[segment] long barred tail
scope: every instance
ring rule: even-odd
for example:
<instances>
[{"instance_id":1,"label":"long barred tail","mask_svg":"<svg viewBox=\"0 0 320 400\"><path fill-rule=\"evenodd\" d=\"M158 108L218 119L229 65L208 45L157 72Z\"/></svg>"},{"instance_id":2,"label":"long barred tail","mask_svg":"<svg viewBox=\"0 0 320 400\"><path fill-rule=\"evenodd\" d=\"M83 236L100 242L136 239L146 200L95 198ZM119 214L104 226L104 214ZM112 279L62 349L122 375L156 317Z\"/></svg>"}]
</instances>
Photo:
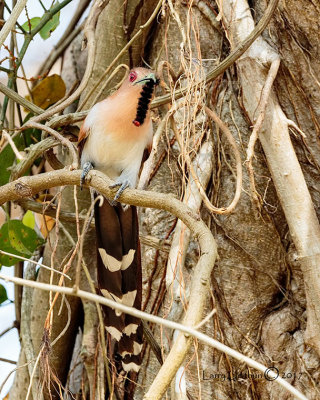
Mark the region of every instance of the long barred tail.
<instances>
[{"instance_id":1,"label":"long barred tail","mask_svg":"<svg viewBox=\"0 0 320 400\"><path fill-rule=\"evenodd\" d=\"M105 297L126 305L141 309L142 285L141 260L140 251L137 212L136 207L131 206L125 212L120 204L112 207L105 198L101 207L97 201L95 208L95 216L98 253L98 283L101 294ZM138 372L141 364L142 336L143 331L140 319L125 314L103 306L106 329L114 341L114 353L121 357L122 369L127 372Z\"/></svg>"}]
</instances>

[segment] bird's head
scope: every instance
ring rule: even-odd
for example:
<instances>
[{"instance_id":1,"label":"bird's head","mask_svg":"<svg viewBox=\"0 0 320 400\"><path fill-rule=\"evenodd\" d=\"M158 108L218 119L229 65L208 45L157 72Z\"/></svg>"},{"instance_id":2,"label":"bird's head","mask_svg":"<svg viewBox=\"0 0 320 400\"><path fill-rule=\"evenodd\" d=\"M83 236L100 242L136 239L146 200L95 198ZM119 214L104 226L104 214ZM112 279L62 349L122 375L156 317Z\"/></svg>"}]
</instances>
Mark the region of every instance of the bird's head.
<instances>
[{"instance_id":1,"label":"bird's head","mask_svg":"<svg viewBox=\"0 0 320 400\"><path fill-rule=\"evenodd\" d=\"M129 92L138 99L136 114L135 118L132 122L136 127L140 127L144 122L146 118L147 114L149 110L149 106L154 94L155 87L159 84L160 80L152 70L144 68L139 67L131 70L128 76L122 85L121 90L126 91L128 94Z\"/></svg>"},{"instance_id":2,"label":"bird's head","mask_svg":"<svg viewBox=\"0 0 320 400\"><path fill-rule=\"evenodd\" d=\"M154 86L158 85L160 80L152 70L144 68L135 68L130 71L128 77L129 85L139 87L140 85L140 88L148 83L152 82Z\"/></svg>"}]
</instances>

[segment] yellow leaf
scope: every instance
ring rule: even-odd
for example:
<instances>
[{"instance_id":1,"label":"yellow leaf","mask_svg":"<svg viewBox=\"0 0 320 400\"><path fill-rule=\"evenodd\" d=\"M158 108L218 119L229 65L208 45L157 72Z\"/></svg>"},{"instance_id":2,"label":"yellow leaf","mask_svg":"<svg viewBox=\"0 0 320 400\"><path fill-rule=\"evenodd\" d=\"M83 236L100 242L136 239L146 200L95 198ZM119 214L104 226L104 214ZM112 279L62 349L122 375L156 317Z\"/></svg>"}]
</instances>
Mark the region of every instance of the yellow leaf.
<instances>
[{"instance_id":1,"label":"yellow leaf","mask_svg":"<svg viewBox=\"0 0 320 400\"><path fill-rule=\"evenodd\" d=\"M32 99L34 104L44 109L48 108L48 107L64 97L66 92L66 87L64 81L59 75L55 74L50 76L49 76L44 79L37 84L31 91L32 95ZM27 100L31 101L30 97L28 94L26 97Z\"/></svg>"},{"instance_id":2,"label":"yellow leaf","mask_svg":"<svg viewBox=\"0 0 320 400\"><path fill-rule=\"evenodd\" d=\"M44 238L46 239L49 233L53 228L55 225L55 221L52 217L48 216L44 216L44 218L42 218L42 222L40 228L40 230Z\"/></svg>"},{"instance_id":3,"label":"yellow leaf","mask_svg":"<svg viewBox=\"0 0 320 400\"><path fill-rule=\"evenodd\" d=\"M53 228L55 225L55 219L49 216L38 213L35 214L35 215L37 226L39 227L40 231L44 238L45 239L47 238L49 233ZM36 201L42 204L47 204L50 202L46 200L52 199L53 196L50 194L41 194L37 200L36 198Z\"/></svg>"}]
</instances>

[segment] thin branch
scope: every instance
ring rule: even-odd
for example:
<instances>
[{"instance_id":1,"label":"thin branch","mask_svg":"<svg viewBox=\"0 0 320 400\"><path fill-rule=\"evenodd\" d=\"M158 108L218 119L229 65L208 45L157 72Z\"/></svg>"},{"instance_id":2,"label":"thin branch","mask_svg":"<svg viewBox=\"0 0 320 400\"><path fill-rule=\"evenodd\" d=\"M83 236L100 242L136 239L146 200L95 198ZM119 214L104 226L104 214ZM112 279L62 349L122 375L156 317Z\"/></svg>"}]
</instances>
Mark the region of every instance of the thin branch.
<instances>
[{"instance_id":1,"label":"thin branch","mask_svg":"<svg viewBox=\"0 0 320 400\"><path fill-rule=\"evenodd\" d=\"M10 180L12 181L18 178L24 174L33 164L36 159L40 157L45 152L53 147L58 145L59 143L57 140L51 137L49 137L33 145L26 149L27 155L23 161L12 167Z\"/></svg>"},{"instance_id":2,"label":"thin branch","mask_svg":"<svg viewBox=\"0 0 320 400\"><path fill-rule=\"evenodd\" d=\"M17 362L12 360L0 357L0 362L4 362L16 365L17 363Z\"/></svg>"},{"instance_id":3,"label":"thin branch","mask_svg":"<svg viewBox=\"0 0 320 400\"><path fill-rule=\"evenodd\" d=\"M75 169L76 168L78 167L78 155L76 150L74 146L70 141L53 129L46 125L41 124L33 121L34 120L29 120L23 127L23 129L27 129L27 128L31 127L45 131L55 138L60 141L62 145L66 146L69 150L73 162L71 168Z\"/></svg>"},{"instance_id":4,"label":"thin branch","mask_svg":"<svg viewBox=\"0 0 320 400\"><path fill-rule=\"evenodd\" d=\"M265 117L266 110L267 104L269 98L273 83L277 75L278 70L280 65L280 57L272 61L263 89L261 93L261 99L258 106L258 117L254 125L253 130L250 137L247 150L247 156L246 163L248 171L252 198L258 209L260 209L260 205L259 196L255 187L255 183L253 167L252 162L254 154L254 148Z\"/></svg>"},{"instance_id":5,"label":"thin branch","mask_svg":"<svg viewBox=\"0 0 320 400\"><path fill-rule=\"evenodd\" d=\"M83 22L80 26L74 29L65 39L58 47L58 43L55 47L54 50L51 51L49 56L45 61L45 62L40 68L37 75L41 76L50 72L51 69L55 63L67 48L70 44L78 35L82 30L84 26L85 22Z\"/></svg>"},{"instance_id":6,"label":"thin branch","mask_svg":"<svg viewBox=\"0 0 320 400\"><path fill-rule=\"evenodd\" d=\"M83 28L83 24L76 28L75 28L81 17L88 6L91 0L81 0L77 6L76 10L68 26L56 45L55 44L54 49L49 56L45 61L40 67L36 75L42 75L49 72L55 62L63 52L69 45L82 29Z\"/></svg>"},{"instance_id":7,"label":"thin branch","mask_svg":"<svg viewBox=\"0 0 320 400\"><path fill-rule=\"evenodd\" d=\"M190 157L187 153L184 154L187 165L193 179L198 189L204 203L206 207L211 213L218 214L228 214L232 212L236 206L239 200L241 194L242 182L242 166L240 153L238 149L237 145L229 129L221 120L214 111L210 110L208 107L204 107L206 112L220 127L223 131L227 138L233 150L236 162L237 177L236 184L236 189L235 193L234 198L228 207L223 207L219 208L214 206L209 199L206 193L197 176L195 169L192 164ZM179 144L181 151L183 151L183 141L181 137L173 119L172 120L172 125L176 139ZM177 110L178 109L173 106L168 114L168 117L172 117Z\"/></svg>"},{"instance_id":8,"label":"thin branch","mask_svg":"<svg viewBox=\"0 0 320 400\"><path fill-rule=\"evenodd\" d=\"M25 159L25 157L20 153L10 135L4 130L3 131L2 135L4 139L6 139L11 148L15 155L17 159L21 161ZM2 151L5 146L6 145L2 146Z\"/></svg>"},{"instance_id":9,"label":"thin branch","mask_svg":"<svg viewBox=\"0 0 320 400\"><path fill-rule=\"evenodd\" d=\"M108 299L104 297L81 290L77 290L76 294L72 288L62 287L24 279L20 278L10 277L0 273L0 279L20 285L39 289L47 291L52 291L63 294L78 297L85 300L92 301L133 316L168 328L180 331L182 336L184 336L185 341L189 341L190 336L198 339L204 343L236 359L240 362L244 362L251 367L260 371L270 379L275 379L275 382L283 387L299 399L304 400L309 400L303 394L274 372L262 364L242 354L237 351L206 335L189 326L164 319L157 316L146 313L136 309ZM157 400L163 396L158 391L151 394L150 391L144 397L145 400Z\"/></svg>"},{"instance_id":10,"label":"thin branch","mask_svg":"<svg viewBox=\"0 0 320 400\"><path fill-rule=\"evenodd\" d=\"M14 324L13 322L12 326L9 327L4 330L0 333L0 338L10 331L11 330L15 328L16 328L15 322Z\"/></svg>"},{"instance_id":11,"label":"thin branch","mask_svg":"<svg viewBox=\"0 0 320 400\"><path fill-rule=\"evenodd\" d=\"M21 96L13 90L6 86L2 83L0 81L0 92L4 93L5 95L24 107L31 111L35 114L40 114L44 112L44 110L27 100L23 97Z\"/></svg>"},{"instance_id":12,"label":"thin branch","mask_svg":"<svg viewBox=\"0 0 320 400\"><path fill-rule=\"evenodd\" d=\"M14 27L16 23L18 18L23 10L27 2L27 0L18 0L17 4L16 4L11 13L8 19L4 25L1 29L0 34L0 49L8 36L10 32Z\"/></svg>"},{"instance_id":13,"label":"thin branch","mask_svg":"<svg viewBox=\"0 0 320 400\"><path fill-rule=\"evenodd\" d=\"M9 256L20 259L39 266L43 268L54 272L58 274L60 274L71 280L70 276L67 275L62 272L38 262L31 259L26 258L22 256L19 256L15 254L4 251L0 249L0 254L6 255Z\"/></svg>"},{"instance_id":14,"label":"thin branch","mask_svg":"<svg viewBox=\"0 0 320 400\"><path fill-rule=\"evenodd\" d=\"M223 122L215 112L207 107L204 108L209 117L213 119L226 136L229 143L231 145L236 162L236 172L237 170L236 179L236 188L234 197L230 205L226 208L221 208L219 214L224 214L231 213L235 208L240 198L242 187L242 165L241 156L237 144L228 127Z\"/></svg>"}]
</instances>

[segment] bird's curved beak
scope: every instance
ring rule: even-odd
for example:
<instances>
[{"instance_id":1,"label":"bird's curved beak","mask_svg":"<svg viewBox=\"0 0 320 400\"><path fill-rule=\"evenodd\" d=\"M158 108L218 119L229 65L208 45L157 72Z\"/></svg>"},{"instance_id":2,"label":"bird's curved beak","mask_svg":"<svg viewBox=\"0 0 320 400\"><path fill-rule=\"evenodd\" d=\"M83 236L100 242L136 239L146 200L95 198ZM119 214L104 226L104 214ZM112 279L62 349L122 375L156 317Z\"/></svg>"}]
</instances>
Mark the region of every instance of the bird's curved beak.
<instances>
[{"instance_id":1,"label":"bird's curved beak","mask_svg":"<svg viewBox=\"0 0 320 400\"><path fill-rule=\"evenodd\" d=\"M139 80L135 82L134 81L134 85L139 84L143 84L149 81L153 81L155 85L159 84L159 77L158 79L154 73L150 73L150 74Z\"/></svg>"}]
</instances>

